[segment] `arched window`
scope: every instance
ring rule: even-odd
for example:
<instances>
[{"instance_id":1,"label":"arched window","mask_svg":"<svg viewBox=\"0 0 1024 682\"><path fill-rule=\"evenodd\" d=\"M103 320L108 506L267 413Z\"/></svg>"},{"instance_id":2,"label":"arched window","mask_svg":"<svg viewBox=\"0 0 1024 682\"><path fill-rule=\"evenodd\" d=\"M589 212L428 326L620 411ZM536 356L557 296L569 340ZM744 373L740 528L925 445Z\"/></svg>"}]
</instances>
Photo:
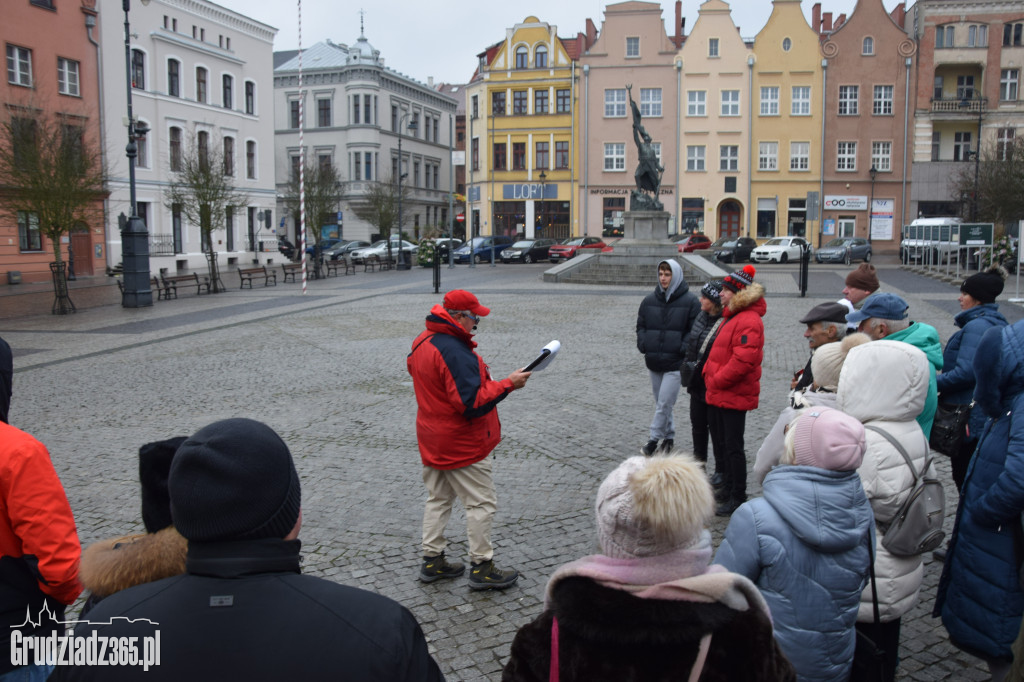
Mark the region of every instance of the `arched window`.
<instances>
[{"instance_id":1,"label":"arched window","mask_svg":"<svg viewBox=\"0 0 1024 682\"><path fill-rule=\"evenodd\" d=\"M535 59L534 63L536 68L547 68L548 64L548 52L546 46L541 45L536 48L535 55Z\"/></svg>"},{"instance_id":2,"label":"arched window","mask_svg":"<svg viewBox=\"0 0 1024 682\"><path fill-rule=\"evenodd\" d=\"M528 65L528 50L525 46L521 46L516 49L515 58L515 69L525 69Z\"/></svg>"},{"instance_id":3,"label":"arched window","mask_svg":"<svg viewBox=\"0 0 1024 682\"><path fill-rule=\"evenodd\" d=\"M862 55L874 55L874 42L872 37L864 37L862 44Z\"/></svg>"}]
</instances>

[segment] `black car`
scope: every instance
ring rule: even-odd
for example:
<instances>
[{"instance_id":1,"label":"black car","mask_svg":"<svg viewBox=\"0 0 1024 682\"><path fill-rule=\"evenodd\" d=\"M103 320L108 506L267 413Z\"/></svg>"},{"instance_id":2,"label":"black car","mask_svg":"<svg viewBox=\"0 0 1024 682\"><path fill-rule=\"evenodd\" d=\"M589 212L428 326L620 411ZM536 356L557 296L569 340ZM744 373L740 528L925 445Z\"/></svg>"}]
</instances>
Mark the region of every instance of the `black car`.
<instances>
[{"instance_id":1,"label":"black car","mask_svg":"<svg viewBox=\"0 0 1024 682\"><path fill-rule=\"evenodd\" d=\"M527 239L518 241L507 248L501 251L500 256L503 263L509 263L515 261L529 264L535 262L548 259L549 248L558 242L553 239L541 238L543 239Z\"/></svg>"},{"instance_id":2,"label":"black car","mask_svg":"<svg viewBox=\"0 0 1024 682\"><path fill-rule=\"evenodd\" d=\"M740 263L749 261L751 253L757 246L757 242L753 238L747 237L721 237L709 248L715 260L722 262Z\"/></svg>"}]
</instances>

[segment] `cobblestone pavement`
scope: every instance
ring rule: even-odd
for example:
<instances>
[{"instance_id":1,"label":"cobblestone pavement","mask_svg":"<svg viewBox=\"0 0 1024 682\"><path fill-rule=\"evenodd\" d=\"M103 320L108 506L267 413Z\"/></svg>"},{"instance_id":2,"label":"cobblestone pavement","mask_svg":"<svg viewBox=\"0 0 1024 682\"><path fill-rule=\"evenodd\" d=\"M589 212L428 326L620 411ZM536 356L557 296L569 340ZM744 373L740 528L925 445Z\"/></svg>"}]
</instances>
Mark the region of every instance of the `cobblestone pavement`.
<instances>
[{"instance_id":1,"label":"cobblestone pavement","mask_svg":"<svg viewBox=\"0 0 1024 682\"><path fill-rule=\"evenodd\" d=\"M429 270L374 273L311 282L306 297L292 284L156 303L151 309L96 308L59 318L48 315L3 320L0 333L14 347L16 368L11 422L47 444L72 504L83 543L140 529L136 448L146 441L190 433L216 419L242 415L269 422L291 447L303 483L304 525L302 535L305 572L391 596L414 611L446 676L452 680L498 680L516 629L540 612L546 579L558 565L596 550L592 503L602 477L645 442L653 407L647 374L634 340L637 305L649 289L543 284L544 265L442 269L443 289L471 288L494 313L480 324L479 349L497 377L527 363L549 339L562 341L559 359L499 406L505 438L495 452L499 508L493 536L498 564L521 570L519 585L503 592L471 592L464 579L424 585L416 580L423 492L414 428L415 400L404 360L429 308L442 298L433 292ZM761 407L748 417L747 450L751 457L785 403L789 377L807 358L799 317L817 303L839 297L847 267L815 266L808 298L798 298L793 267L762 266L757 276L769 291ZM929 616L941 567L928 556L920 605L904 617L901 680L987 679L983 665L949 645L939 621ZM883 287L909 299L913 318L937 326L944 342L954 330L957 288L891 266L879 265ZM466 556L464 516L459 508L450 522L450 557ZM686 394L676 406L677 444L689 446ZM951 529L956 493L949 484L947 531ZM1020 308L1004 303L1002 308L1014 321L1024 316ZM716 546L726 521L713 521ZM948 461L942 459L939 470L949 479Z\"/></svg>"}]
</instances>

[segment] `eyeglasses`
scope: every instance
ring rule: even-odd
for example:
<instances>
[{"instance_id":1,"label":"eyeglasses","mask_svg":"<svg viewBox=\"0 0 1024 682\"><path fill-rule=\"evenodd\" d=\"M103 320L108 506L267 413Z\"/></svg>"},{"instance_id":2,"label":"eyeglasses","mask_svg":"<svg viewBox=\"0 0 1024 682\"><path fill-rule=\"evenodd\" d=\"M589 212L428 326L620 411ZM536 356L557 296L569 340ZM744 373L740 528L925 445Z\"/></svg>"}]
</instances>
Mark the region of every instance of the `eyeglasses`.
<instances>
[{"instance_id":1,"label":"eyeglasses","mask_svg":"<svg viewBox=\"0 0 1024 682\"><path fill-rule=\"evenodd\" d=\"M475 323L473 324L478 324L480 320L480 318L468 312L463 312L462 314L470 319Z\"/></svg>"}]
</instances>

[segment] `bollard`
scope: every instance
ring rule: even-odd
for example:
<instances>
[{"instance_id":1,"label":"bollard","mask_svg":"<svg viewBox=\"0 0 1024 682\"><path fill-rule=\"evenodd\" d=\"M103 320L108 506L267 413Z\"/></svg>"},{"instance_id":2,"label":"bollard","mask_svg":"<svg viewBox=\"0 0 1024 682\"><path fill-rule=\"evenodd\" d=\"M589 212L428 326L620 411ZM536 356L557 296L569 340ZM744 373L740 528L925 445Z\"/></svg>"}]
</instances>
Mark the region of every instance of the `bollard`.
<instances>
[{"instance_id":1,"label":"bollard","mask_svg":"<svg viewBox=\"0 0 1024 682\"><path fill-rule=\"evenodd\" d=\"M800 292L801 297L805 297L808 285L809 268L810 258L810 249L808 245L802 249L799 280Z\"/></svg>"},{"instance_id":2,"label":"bollard","mask_svg":"<svg viewBox=\"0 0 1024 682\"><path fill-rule=\"evenodd\" d=\"M439 293L441 280L440 259L440 248L435 248L433 253L432 262L433 276L434 294Z\"/></svg>"}]
</instances>

